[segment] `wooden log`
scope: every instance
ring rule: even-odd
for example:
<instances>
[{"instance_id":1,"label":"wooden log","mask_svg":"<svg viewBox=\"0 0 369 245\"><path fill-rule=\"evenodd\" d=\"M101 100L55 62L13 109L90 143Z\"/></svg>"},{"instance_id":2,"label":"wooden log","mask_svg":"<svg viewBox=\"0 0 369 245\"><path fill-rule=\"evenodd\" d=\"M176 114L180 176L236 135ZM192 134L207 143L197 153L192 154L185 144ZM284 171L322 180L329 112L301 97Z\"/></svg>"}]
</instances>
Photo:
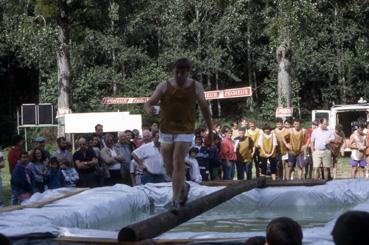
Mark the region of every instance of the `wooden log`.
<instances>
[{"instance_id":1,"label":"wooden log","mask_svg":"<svg viewBox=\"0 0 369 245\"><path fill-rule=\"evenodd\" d=\"M224 202L229 200L235 196L255 188L290 186L309 186L322 185L326 183L326 180L315 180L311 179L307 180L294 180L290 181L282 180L278 180L274 181L270 179L267 180L263 177L256 180L240 181L231 181L217 182L229 185L225 188L193 201L189 203L185 206L175 211L169 211L155 216L148 219L128 226L120 230L118 237L118 241L138 241L147 239L151 239L185 222L211 209Z\"/></svg>"},{"instance_id":2,"label":"wooden log","mask_svg":"<svg viewBox=\"0 0 369 245\"><path fill-rule=\"evenodd\" d=\"M265 187L266 182L266 178L259 178L256 180L252 180L238 183L200 198L188 203L183 207L179 208L178 210L165 212L157 215L146 220L135 223L121 229L118 235L118 241L139 241L153 238L197 216L242 193L258 187L261 188Z\"/></svg>"}]
</instances>

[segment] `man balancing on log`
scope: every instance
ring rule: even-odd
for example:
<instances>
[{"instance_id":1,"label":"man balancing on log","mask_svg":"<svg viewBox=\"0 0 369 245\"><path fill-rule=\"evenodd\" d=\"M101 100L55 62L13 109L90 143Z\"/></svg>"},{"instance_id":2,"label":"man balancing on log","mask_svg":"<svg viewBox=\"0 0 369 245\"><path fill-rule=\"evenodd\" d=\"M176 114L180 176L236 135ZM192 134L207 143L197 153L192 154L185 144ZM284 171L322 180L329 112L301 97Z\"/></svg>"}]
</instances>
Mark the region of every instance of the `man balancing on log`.
<instances>
[{"instance_id":1,"label":"man balancing on log","mask_svg":"<svg viewBox=\"0 0 369 245\"><path fill-rule=\"evenodd\" d=\"M211 115L208 104L205 98L203 86L199 82L189 78L192 66L190 60L186 58L181 58L176 61L174 65L173 72L174 77L166 81L161 82L144 106L144 110L149 114L153 114L157 113L154 106L160 102L160 128L159 137L161 151L166 166L167 172L172 178L173 197L172 202L174 210L184 205L187 202L190 185L185 182L185 158L189 151L194 136L196 117L196 102L198 103L207 126L209 129L209 142L212 142L212 130Z\"/></svg>"}]
</instances>

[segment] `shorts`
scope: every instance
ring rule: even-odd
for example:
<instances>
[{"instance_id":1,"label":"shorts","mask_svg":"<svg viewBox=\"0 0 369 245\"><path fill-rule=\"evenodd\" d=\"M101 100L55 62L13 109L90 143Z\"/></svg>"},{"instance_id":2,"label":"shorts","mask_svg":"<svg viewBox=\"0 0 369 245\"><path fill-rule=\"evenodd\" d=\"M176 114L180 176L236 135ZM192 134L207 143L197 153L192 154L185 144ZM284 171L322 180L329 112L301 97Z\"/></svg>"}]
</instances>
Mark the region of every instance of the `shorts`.
<instances>
[{"instance_id":1,"label":"shorts","mask_svg":"<svg viewBox=\"0 0 369 245\"><path fill-rule=\"evenodd\" d=\"M330 150L317 150L313 152L313 166L314 168L318 168L322 166L321 165L325 168L331 168L332 166L332 158Z\"/></svg>"},{"instance_id":2,"label":"shorts","mask_svg":"<svg viewBox=\"0 0 369 245\"><path fill-rule=\"evenodd\" d=\"M163 133L159 131L159 142L161 143L172 144L175 142L185 142L192 143L193 141L194 135L192 134L169 134Z\"/></svg>"},{"instance_id":3,"label":"shorts","mask_svg":"<svg viewBox=\"0 0 369 245\"><path fill-rule=\"evenodd\" d=\"M288 154L288 166L291 167L296 167L296 165L301 168L303 168L305 166L304 155L302 154L298 155Z\"/></svg>"},{"instance_id":4,"label":"shorts","mask_svg":"<svg viewBox=\"0 0 369 245\"><path fill-rule=\"evenodd\" d=\"M350 162L351 166L353 167L357 167L357 166L361 167L365 167L367 164L366 160L355 160L351 159Z\"/></svg>"},{"instance_id":5,"label":"shorts","mask_svg":"<svg viewBox=\"0 0 369 245\"><path fill-rule=\"evenodd\" d=\"M282 160L288 160L288 153L287 153L283 155L282 156Z\"/></svg>"}]
</instances>

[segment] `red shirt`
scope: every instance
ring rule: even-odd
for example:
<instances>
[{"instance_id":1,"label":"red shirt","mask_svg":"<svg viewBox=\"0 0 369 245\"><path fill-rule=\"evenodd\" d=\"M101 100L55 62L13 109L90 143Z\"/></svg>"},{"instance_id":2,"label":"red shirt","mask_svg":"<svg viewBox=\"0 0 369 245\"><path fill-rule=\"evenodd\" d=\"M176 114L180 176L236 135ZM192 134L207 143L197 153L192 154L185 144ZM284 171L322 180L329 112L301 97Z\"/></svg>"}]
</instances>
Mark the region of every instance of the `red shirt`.
<instances>
[{"instance_id":1,"label":"red shirt","mask_svg":"<svg viewBox=\"0 0 369 245\"><path fill-rule=\"evenodd\" d=\"M229 160L237 160L237 156L235 150L234 152L234 148L233 141L230 139L224 138L221 143L220 150L220 156L222 160L226 159L226 155L227 156Z\"/></svg>"},{"instance_id":2,"label":"red shirt","mask_svg":"<svg viewBox=\"0 0 369 245\"><path fill-rule=\"evenodd\" d=\"M20 160L20 156L22 152L22 150L17 148L13 146L9 151L8 154L8 160L10 173L12 174L13 171L16 165L18 160Z\"/></svg>"}]
</instances>

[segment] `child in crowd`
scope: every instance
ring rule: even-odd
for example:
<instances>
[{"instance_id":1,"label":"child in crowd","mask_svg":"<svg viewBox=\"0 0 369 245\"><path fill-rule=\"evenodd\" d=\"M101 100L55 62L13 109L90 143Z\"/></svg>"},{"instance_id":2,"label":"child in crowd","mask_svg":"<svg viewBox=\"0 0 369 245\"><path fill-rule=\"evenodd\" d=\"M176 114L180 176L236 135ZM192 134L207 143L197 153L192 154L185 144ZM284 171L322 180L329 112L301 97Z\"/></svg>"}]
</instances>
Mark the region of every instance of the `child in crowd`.
<instances>
[{"instance_id":1,"label":"child in crowd","mask_svg":"<svg viewBox=\"0 0 369 245\"><path fill-rule=\"evenodd\" d=\"M64 178L60 168L59 169L59 164L57 158L55 157L51 157L50 160L48 168L48 172L46 178L47 189L55 189L60 188L64 186Z\"/></svg>"},{"instance_id":2,"label":"child in crowd","mask_svg":"<svg viewBox=\"0 0 369 245\"><path fill-rule=\"evenodd\" d=\"M246 128L240 128L238 134L240 135L234 140L237 140L236 150L237 158L237 179L240 180L244 180L245 178L245 172L246 174L247 180L251 180L252 176L252 157L254 153L254 143L250 137L246 135Z\"/></svg>"},{"instance_id":3,"label":"child in crowd","mask_svg":"<svg viewBox=\"0 0 369 245\"><path fill-rule=\"evenodd\" d=\"M34 176L32 172L28 167L30 163L29 160L29 156L27 152L23 151L20 156L20 159L16 165L11 177L11 188L16 198L16 203L14 204L20 204L24 201L29 199L32 195L34 193L35 187L35 180Z\"/></svg>"},{"instance_id":4,"label":"child in crowd","mask_svg":"<svg viewBox=\"0 0 369 245\"><path fill-rule=\"evenodd\" d=\"M40 193L44 192L45 188L45 178L47 174L47 164L48 162L46 157L43 151L39 148L35 148L32 152L30 165L29 163L28 167L30 171L31 171L34 176L35 180L35 191Z\"/></svg>"},{"instance_id":5,"label":"child in crowd","mask_svg":"<svg viewBox=\"0 0 369 245\"><path fill-rule=\"evenodd\" d=\"M272 178L274 180L276 180L277 168L276 150L277 144L277 140L275 136L271 131L271 127L267 124L265 124L262 129L263 131L260 135L258 140L258 144L260 148L261 168L261 174L266 176L267 172L267 167L269 161Z\"/></svg>"},{"instance_id":6,"label":"child in crowd","mask_svg":"<svg viewBox=\"0 0 369 245\"><path fill-rule=\"evenodd\" d=\"M351 157L350 163L352 167L352 171L351 176L352 178L356 178L357 171L361 172L363 178L365 175L365 168L367 164L366 160L365 159L365 153L366 145L365 147L366 140L365 136L363 132L363 131L365 127L364 125L360 124L356 130L354 131L350 137Z\"/></svg>"},{"instance_id":7,"label":"child in crowd","mask_svg":"<svg viewBox=\"0 0 369 245\"><path fill-rule=\"evenodd\" d=\"M234 177L235 171L235 167L237 158L233 142L231 136L232 138L232 132L231 128L227 127L226 126L223 130L224 134L224 137L221 143L220 152L220 156L222 160L223 171L223 179L226 180L232 180Z\"/></svg>"},{"instance_id":8,"label":"child in crowd","mask_svg":"<svg viewBox=\"0 0 369 245\"><path fill-rule=\"evenodd\" d=\"M198 163L200 168L200 172L202 176L202 179L205 181L209 180L209 156L207 146L206 148L203 144L203 139L202 135L196 135L195 138L195 143L194 147L198 149L198 152L196 156L196 159Z\"/></svg>"},{"instance_id":9,"label":"child in crowd","mask_svg":"<svg viewBox=\"0 0 369 245\"><path fill-rule=\"evenodd\" d=\"M70 166L69 162L65 161L61 161L63 162L60 162L60 167L63 178L64 186L67 187L75 187L79 179L79 175L75 168Z\"/></svg>"},{"instance_id":10,"label":"child in crowd","mask_svg":"<svg viewBox=\"0 0 369 245\"><path fill-rule=\"evenodd\" d=\"M214 134L213 137L213 141L209 146L208 150L209 156L209 169L211 177L211 180L219 180L221 177L221 169L220 150L220 144L221 138L217 135Z\"/></svg>"},{"instance_id":11,"label":"child in crowd","mask_svg":"<svg viewBox=\"0 0 369 245\"><path fill-rule=\"evenodd\" d=\"M198 148L192 147L190 150L188 155L186 156L185 161L186 166L188 166L188 180L193 181L197 183L201 183L202 181L202 176L200 173L200 169L196 156L199 152Z\"/></svg>"}]
</instances>

